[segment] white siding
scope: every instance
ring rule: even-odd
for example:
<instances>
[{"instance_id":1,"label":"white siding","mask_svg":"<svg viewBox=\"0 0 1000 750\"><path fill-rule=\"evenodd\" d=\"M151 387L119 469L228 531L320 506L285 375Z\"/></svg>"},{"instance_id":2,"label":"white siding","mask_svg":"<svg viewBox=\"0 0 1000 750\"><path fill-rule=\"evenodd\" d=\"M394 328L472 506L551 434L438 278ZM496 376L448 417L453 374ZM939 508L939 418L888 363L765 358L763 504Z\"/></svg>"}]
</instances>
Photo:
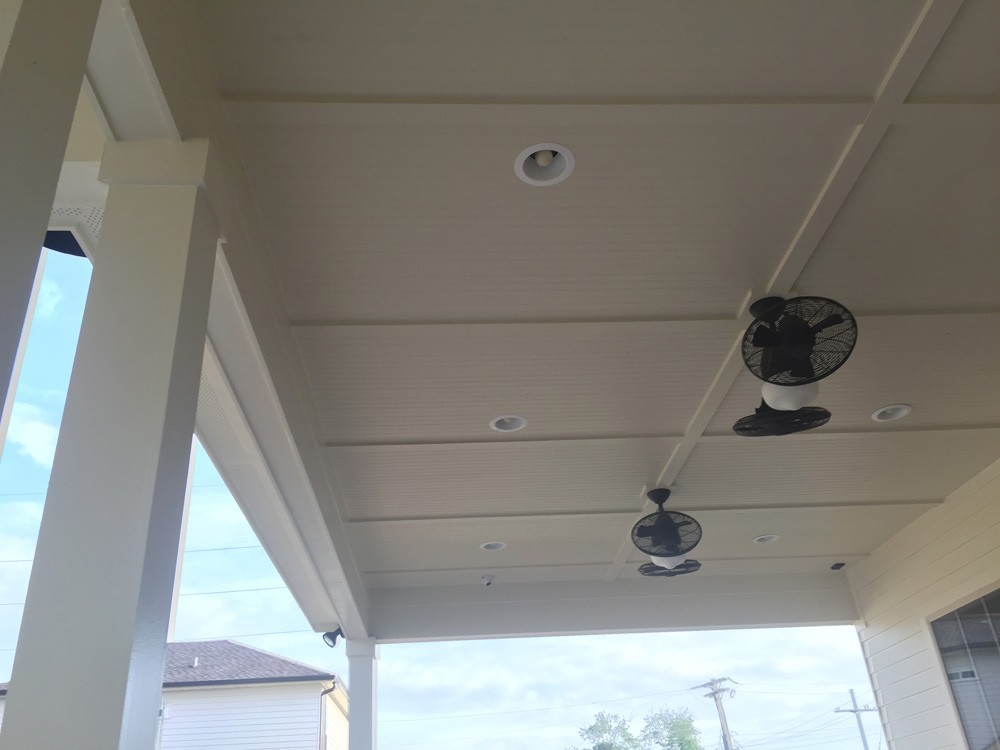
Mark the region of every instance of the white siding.
<instances>
[{"instance_id":1,"label":"white siding","mask_svg":"<svg viewBox=\"0 0 1000 750\"><path fill-rule=\"evenodd\" d=\"M179 689L166 690L164 694L165 714L163 719L160 746L160 750L203 750L207 748L221 748L227 750L318 750L320 743L320 694L324 686L318 682L309 683Z\"/></svg>"},{"instance_id":2,"label":"white siding","mask_svg":"<svg viewBox=\"0 0 1000 750\"><path fill-rule=\"evenodd\" d=\"M891 750L965 750L966 744L928 621L1000 586L1000 462L996 463L949 497L947 501L917 519L848 571L863 622L859 633Z\"/></svg>"},{"instance_id":3,"label":"white siding","mask_svg":"<svg viewBox=\"0 0 1000 750\"><path fill-rule=\"evenodd\" d=\"M325 724L325 744L321 750L348 750L349 734L349 710L347 696L341 688L337 692L327 696Z\"/></svg>"}]
</instances>

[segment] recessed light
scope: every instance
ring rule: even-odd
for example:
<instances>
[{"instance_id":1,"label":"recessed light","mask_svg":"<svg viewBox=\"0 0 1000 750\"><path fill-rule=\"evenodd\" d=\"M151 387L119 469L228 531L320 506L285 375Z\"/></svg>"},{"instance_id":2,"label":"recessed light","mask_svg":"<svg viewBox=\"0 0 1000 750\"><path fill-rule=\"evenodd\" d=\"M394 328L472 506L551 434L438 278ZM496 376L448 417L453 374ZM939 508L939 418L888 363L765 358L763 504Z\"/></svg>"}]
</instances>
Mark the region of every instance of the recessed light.
<instances>
[{"instance_id":1,"label":"recessed light","mask_svg":"<svg viewBox=\"0 0 1000 750\"><path fill-rule=\"evenodd\" d=\"M909 415L913 409L911 405L903 403L898 403L885 406L878 409L871 414L871 420L878 422L888 422L901 419Z\"/></svg>"},{"instance_id":2,"label":"recessed light","mask_svg":"<svg viewBox=\"0 0 1000 750\"><path fill-rule=\"evenodd\" d=\"M497 417L490 421L490 427L494 430L501 432L514 432L522 429L526 426L527 421L524 417L515 415L503 415Z\"/></svg>"},{"instance_id":3,"label":"recessed light","mask_svg":"<svg viewBox=\"0 0 1000 750\"><path fill-rule=\"evenodd\" d=\"M500 541L493 541L489 542L486 542L480 545L480 548L485 551L497 551L505 549L508 545L504 542Z\"/></svg>"},{"instance_id":4,"label":"recessed light","mask_svg":"<svg viewBox=\"0 0 1000 750\"><path fill-rule=\"evenodd\" d=\"M575 168L575 157L569 149L559 144L551 143L539 143L524 149L516 158L514 164L514 171L521 180L530 185L537 186L547 186L556 184L568 178Z\"/></svg>"},{"instance_id":5,"label":"recessed light","mask_svg":"<svg viewBox=\"0 0 1000 750\"><path fill-rule=\"evenodd\" d=\"M753 541L760 544L772 543L778 541L780 538L780 536L776 534L763 534L754 538Z\"/></svg>"},{"instance_id":6,"label":"recessed light","mask_svg":"<svg viewBox=\"0 0 1000 750\"><path fill-rule=\"evenodd\" d=\"M846 565L846 563L842 562L837 562L832 565L830 569L835 571L843 569Z\"/></svg>"}]
</instances>

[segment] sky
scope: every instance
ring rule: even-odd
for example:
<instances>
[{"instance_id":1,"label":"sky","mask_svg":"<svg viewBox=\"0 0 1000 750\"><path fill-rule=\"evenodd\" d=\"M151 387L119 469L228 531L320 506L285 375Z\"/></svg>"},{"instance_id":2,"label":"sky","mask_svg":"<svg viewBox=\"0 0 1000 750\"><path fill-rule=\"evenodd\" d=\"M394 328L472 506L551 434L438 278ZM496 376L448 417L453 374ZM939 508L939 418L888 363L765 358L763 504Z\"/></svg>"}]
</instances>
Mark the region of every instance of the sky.
<instances>
[{"instance_id":1,"label":"sky","mask_svg":"<svg viewBox=\"0 0 1000 750\"><path fill-rule=\"evenodd\" d=\"M848 692L855 689L859 706L873 705L873 695L853 627L832 627L659 633L381 645L378 676L379 749L560 750L583 746L577 733L601 710L621 714L640 728L643 717L662 708L691 711L706 750L722 748L716 704L696 687L714 678L729 678L732 692L722 700L735 743L746 750L857 750L862 745ZM0 470L0 683L9 679L33 552L90 276L89 261L49 252ZM204 450L198 445L176 620L175 640L231 638L348 677L343 644L331 651L311 629ZM861 713L871 750L885 746L875 711Z\"/></svg>"}]
</instances>

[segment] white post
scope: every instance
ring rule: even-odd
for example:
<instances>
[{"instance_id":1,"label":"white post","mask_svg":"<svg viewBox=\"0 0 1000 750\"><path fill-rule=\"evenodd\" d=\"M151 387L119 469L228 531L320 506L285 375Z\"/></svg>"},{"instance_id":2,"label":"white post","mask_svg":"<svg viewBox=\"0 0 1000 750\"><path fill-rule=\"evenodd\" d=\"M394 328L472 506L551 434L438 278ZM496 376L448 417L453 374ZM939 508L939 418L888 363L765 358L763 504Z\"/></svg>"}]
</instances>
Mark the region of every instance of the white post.
<instances>
[{"instance_id":1,"label":"white post","mask_svg":"<svg viewBox=\"0 0 1000 750\"><path fill-rule=\"evenodd\" d=\"M166 639L198 393L218 232L204 188L208 144L155 142L148 144L110 144L102 165L102 176L111 186L32 570L0 739L2 750L50 750L69 746L81 750L145 750L154 746L161 695ZM59 697L66 686L73 692L70 700Z\"/></svg>"},{"instance_id":2,"label":"white post","mask_svg":"<svg viewBox=\"0 0 1000 750\"><path fill-rule=\"evenodd\" d=\"M101 0L3 0L0 6L0 137L4 146L0 150L0 395L5 403L11 399L19 346L30 306L30 297L55 193Z\"/></svg>"},{"instance_id":3,"label":"white post","mask_svg":"<svg viewBox=\"0 0 1000 750\"><path fill-rule=\"evenodd\" d=\"M348 657L350 709L349 724L349 750L376 750L376 707L378 646L373 638L346 641L346 652Z\"/></svg>"}]
</instances>

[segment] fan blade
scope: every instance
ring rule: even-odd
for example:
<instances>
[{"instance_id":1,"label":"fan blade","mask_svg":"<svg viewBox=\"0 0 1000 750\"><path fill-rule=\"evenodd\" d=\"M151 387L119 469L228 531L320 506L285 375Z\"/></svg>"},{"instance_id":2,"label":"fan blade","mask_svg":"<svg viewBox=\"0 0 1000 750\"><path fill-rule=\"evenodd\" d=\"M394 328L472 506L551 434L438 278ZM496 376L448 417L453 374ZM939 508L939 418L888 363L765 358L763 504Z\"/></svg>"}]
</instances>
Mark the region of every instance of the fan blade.
<instances>
[{"instance_id":1,"label":"fan blade","mask_svg":"<svg viewBox=\"0 0 1000 750\"><path fill-rule=\"evenodd\" d=\"M819 333L827 328L842 324L845 322L844 318L840 315L835 313L820 321L811 327L813 334Z\"/></svg>"},{"instance_id":2,"label":"fan blade","mask_svg":"<svg viewBox=\"0 0 1000 750\"><path fill-rule=\"evenodd\" d=\"M752 344L758 348L767 349L777 346L781 342L781 337L777 330L768 325L761 325L754 329L752 337Z\"/></svg>"},{"instance_id":3,"label":"fan blade","mask_svg":"<svg viewBox=\"0 0 1000 750\"><path fill-rule=\"evenodd\" d=\"M653 543L658 547L669 548L678 548L681 543L679 528L681 526L674 521L669 514L665 513L658 517L650 530Z\"/></svg>"},{"instance_id":4,"label":"fan blade","mask_svg":"<svg viewBox=\"0 0 1000 750\"><path fill-rule=\"evenodd\" d=\"M792 377L803 379L811 379L815 377L815 371L810 358L790 360L794 363L788 370Z\"/></svg>"}]
</instances>

